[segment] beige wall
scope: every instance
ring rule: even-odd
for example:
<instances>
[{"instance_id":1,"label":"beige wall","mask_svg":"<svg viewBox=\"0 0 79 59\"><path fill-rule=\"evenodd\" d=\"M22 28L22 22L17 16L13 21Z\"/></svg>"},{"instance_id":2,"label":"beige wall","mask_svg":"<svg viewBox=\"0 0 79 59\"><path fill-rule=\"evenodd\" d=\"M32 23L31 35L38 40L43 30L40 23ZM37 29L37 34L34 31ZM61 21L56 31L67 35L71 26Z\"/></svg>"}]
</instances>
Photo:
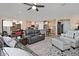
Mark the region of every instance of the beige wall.
<instances>
[{"instance_id":1,"label":"beige wall","mask_svg":"<svg viewBox=\"0 0 79 59\"><path fill-rule=\"evenodd\" d=\"M51 34L57 35L56 34L56 20L54 19L50 20L46 20L48 21L48 26L51 30Z\"/></svg>"},{"instance_id":2,"label":"beige wall","mask_svg":"<svg viewBox=\"0 0 79 59\"><path fill-rule=\"evenodd\" d=\"M75 15L74 16L70 16L57 18L55 20L53 19L49 21L49 25L50 27L55 26L57 28L56 26L58 25L56 24L58 20L65 19L70 19L71 30L72 29L76 28L76 26L79 22L79 16ZM22 25L21 26L23 30L24 28L24 31L27 27L31 26L32 22L30 21L24 21L26 20L22 21ZM1 21L2 19L0 17L0 33L2 30L2 22ZM58 30L56 29L55 29L56 31Z\"/></svg>"},{"instance_id":3,"label":"beige wall","mask_svg":"<svg viewBox=\"0 0 79 59\"><path fill-rule=\"evenodd\" d=\"M26 23L26 21L22 21L21 29L25 30L27 26Z\"/></svg>"},{"instance_id":4,"label":"beige wall","mask_svg":"<svg viewBox=\"0 0 79 59\"><path fill-rule=\"evenodd\" d=\"M53 20L49 21L49 27L55 26L56 22L56 20Z\"/></svg>"},{"instance_id":5,"label":"beige wall","mask_svg":"<svg viewBox=\"0 0 79 59\"><path fill-rule=\"evenodd\" d=\"M48 24L50 28L53 27L54 27L55 34L57 34L57 22L62 19L70 19L71 30L72 29L76 28L76 26L77 22L78 23L79 18L76 16L73 16L69 17L63 17L53 20L55 19L50 20ZM31 26L32 22L30 21L22 21L22 27L21 25L22 29L24 29L25 31L26 28Z\"/></svg>"},{"instance_id":6,"label":"beige wall","mask_svg":"<svg viewBox=\"0 0 79 59\"><path fill-rule=\"evenodd\" d=\"M75 29L79 23L79 18L76 16L70 17L71 21L70 20L71 28L71 29Z\"/></svg>"},{"instance_id":7,"label":"beige wall","mask_svg":"<svg viewBox=\"0 0 79 59\"><path fill-rule=\"evenodd\" d=\"M26 29L29 27L31 27L31 25L35 24L35 21L22 21L22 23L21 28L25 30Z\"/></svg>"},{"instance_id":8,"label":"beige wall","mask_svg":"<svg viewBox=\"0 0 79 59\"><path fill-rule=\"evenodd\" d=\"M70 19L70 21L71 29L75 29L77 24L79 24L79 17L77 16L71 16L67 17L62 17L58 19L56 19L57 21L63 19Z\"/></svg>"},{"instance_id":9,"label":"beige wall","mask_svg":"<svg viewBox=\"0 0 79 59\"><path fill-rule=\"evenodd\" d=\"M61 17L56 19L56 23L60 20L63 19L70 19L70 26L71 30L75 30L73 29L77 28L77 26L79 23L79 16L74 15L74 16ZM56 35L57 33L57 29L56 30ZM57 28L57 26L55 27ZM56 24L56 25L57 25L58 24Z\"/></svg>"}]
</instances>

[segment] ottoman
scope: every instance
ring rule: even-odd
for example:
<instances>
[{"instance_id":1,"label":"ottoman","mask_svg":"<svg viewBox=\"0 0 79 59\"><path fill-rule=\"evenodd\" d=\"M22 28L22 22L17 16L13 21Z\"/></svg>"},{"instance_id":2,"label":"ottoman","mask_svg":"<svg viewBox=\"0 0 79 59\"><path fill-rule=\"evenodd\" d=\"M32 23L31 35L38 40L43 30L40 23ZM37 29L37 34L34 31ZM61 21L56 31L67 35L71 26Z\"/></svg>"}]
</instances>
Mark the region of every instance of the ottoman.
<instances>
[{"instance_id":1,"label":"ottoman","mask_svg":"<svg viewBox=\"0 0 79 59\"><path fill-rule=\"evenodd\" d=\"M69 43L69 42L63 40L59 38L52 38L52 45L56 47L62 51L69 50L71 46Z\"/></svg>"}]
</instances>

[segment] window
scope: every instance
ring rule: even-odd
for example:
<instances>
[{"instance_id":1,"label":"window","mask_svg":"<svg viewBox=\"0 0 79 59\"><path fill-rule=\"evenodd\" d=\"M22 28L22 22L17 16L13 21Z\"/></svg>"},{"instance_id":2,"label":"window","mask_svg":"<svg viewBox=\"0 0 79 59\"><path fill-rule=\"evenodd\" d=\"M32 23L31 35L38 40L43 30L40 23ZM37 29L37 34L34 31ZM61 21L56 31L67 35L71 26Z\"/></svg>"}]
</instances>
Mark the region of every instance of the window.
<instances>
[{"instance_id":1,"label":"window","mask_svg":"<svg viewBox=\"0 0 79 59\"><path fill-rule=\"evenodd\" d=\"M3 26L11 27L12 25L12 21L3 21Z\"/></svg>"}]
</instances>

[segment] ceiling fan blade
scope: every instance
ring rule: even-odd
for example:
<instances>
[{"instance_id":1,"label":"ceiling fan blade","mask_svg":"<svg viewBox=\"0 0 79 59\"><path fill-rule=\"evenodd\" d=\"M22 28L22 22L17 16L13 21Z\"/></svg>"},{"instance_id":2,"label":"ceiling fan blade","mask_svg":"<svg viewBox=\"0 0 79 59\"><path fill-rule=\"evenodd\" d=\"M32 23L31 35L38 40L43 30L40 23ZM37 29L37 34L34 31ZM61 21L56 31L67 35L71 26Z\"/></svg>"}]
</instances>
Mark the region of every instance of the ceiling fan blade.
<instances>
[{"instance_id":1,"label":"ceiling fan blade","mask_svg":"<svg viewBox=\"0 0 79 59\"><path fill-rule=\"evenodd\" d=\"M37 7L46 7L43 5L34 5Z\"/></svg>"},{"instance_id":2,"label":"ceiling fan blade","mask_svg":"<svg viewBox=\"0 0 79 59\"><path fill-rule=\"evenodd\" d=\"M39 11L37 7L36 10L37 11Z\"/></svg>"},{"instance_id":3,"label":"ceiling fan blade","mask_svg":"<svg viewBox=\"0 0 79 59\"><path fill-rule=\"evenodd\" d=\"M28 10L32 9L32 7L31 7L26 10Z\"/></svg>"},{"instance_id":4,"label":"ceiling fan blade","mask_svg":"<svg viewBox=\"0 0 79 59\"><path fill-rule=\"evenodd\" d=\"M26 5L33 6L33 4L25 3L24 4Z\"/></svg>"}]
</instances>

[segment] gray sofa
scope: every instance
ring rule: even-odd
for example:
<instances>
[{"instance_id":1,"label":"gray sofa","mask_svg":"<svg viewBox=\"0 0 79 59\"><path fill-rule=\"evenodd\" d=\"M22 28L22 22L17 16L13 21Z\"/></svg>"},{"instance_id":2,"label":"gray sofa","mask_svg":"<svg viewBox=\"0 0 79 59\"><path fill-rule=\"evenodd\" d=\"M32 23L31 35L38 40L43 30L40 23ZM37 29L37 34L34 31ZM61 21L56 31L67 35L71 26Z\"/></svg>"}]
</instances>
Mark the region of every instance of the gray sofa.
<instances>
[{"instance_id":1,"label":"gray sofa","mask_svg":"<svg viewBox=\"0 0 79 59\"><path fill-rule=\"evenodd\" d=\"M26 29L25 35L26 33L27 43L29 44L33 44L34 43L45 39L45 34L41 34L40 31L41 30L31 28L27 30Z\"/></svg>"}]
</instances>

